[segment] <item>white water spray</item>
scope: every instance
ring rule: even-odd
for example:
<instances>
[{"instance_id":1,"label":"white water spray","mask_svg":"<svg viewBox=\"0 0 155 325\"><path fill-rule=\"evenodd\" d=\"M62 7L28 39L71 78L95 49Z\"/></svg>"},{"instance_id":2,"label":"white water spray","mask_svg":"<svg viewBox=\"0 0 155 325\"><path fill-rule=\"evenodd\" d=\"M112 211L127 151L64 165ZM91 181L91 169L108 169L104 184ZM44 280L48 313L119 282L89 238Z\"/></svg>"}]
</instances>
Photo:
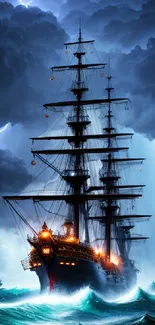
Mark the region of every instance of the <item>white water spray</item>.
<instances>
[{"instance_id":1,"label":"white water spray","mask_svg":"<svg viewBox=\"0 0 155 325\"><path fill-rule=\"evenodd\" d=\"M73 306L79 304L81 304L83 300L87 298L89 293L89 287L86 287L70 295L66 294L63 295L59 293L55 293L48 295L40 295L40 294L36 297L31 298L23 300L17 302L7 303L0 303L0 309L13 308L24 305L24 304L37 305L42 305L46 304L47 305L51 305L55 306L56 305L61 305L66 306L68 305Z\"/></svg>"}]
</instances>

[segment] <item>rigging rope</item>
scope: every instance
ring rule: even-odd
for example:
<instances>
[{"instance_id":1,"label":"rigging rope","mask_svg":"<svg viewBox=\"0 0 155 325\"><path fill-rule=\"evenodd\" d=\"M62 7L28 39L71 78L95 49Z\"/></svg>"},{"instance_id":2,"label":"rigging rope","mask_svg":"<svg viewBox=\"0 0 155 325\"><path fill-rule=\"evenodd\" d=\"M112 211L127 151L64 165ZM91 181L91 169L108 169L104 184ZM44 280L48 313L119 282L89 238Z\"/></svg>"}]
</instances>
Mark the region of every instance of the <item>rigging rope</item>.
<instances>
[{"instance_id":1,"label":"rigging rope","mask_svg":"<svg viewBox=\"0 0 155 325\"><path fill-rule=\"evenodd\" d=\"M10 201L6 199L6 201L10 206L13 210L13 211L17 212L16 213L20 218L29 228L36 236L37 234L37 233L33 228L28 222L16 209ZM17 202L16 203L17 205Z\"/></svg>"}]
</instances>

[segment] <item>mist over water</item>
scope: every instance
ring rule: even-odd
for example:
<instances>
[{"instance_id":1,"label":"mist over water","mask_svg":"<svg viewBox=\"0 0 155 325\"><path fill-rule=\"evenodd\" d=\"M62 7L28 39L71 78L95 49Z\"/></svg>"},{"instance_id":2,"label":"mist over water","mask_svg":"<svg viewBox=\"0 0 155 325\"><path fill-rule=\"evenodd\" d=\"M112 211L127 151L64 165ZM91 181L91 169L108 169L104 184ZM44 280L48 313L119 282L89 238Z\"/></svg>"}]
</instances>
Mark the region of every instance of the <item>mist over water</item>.
<instances>
[{"instance_id":1,"label":"mist over water","mask_svg":"<svg viewBox=\"0 0 155 325\"><path fill-rule=\"evenodd\" d=\"M120 296L117 300L105 301L103 297L99 296L87 287L80 290L71 295L61 294L53 292L49 295L40 295L39 291L27 289L8 289L0 288L0 325L19 325L44 324L42 325L53 324L63 325L70 324L90 324L94 325L103 324L112 325L116 324L120 325L149 324L155 324L155 285L153 282L146 291L137 287L124 296Z\"/></svg>"}]
</instances>

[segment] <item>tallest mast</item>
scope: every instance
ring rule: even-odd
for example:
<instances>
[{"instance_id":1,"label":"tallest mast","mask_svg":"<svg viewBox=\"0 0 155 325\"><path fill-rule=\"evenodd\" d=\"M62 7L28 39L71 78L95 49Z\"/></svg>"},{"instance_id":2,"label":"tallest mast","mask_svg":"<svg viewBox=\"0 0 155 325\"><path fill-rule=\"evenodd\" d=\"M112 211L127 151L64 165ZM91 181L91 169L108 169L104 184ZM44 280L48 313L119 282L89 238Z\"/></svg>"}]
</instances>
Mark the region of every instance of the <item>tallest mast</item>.
<instances>
[{"instance_id":1,"label":"tallest mast","mask_svg":"<svg viewBox=\"0 0 155 325\"><path fill-rule=\"evenodd\" d=\"M78 50L75 54L78 60L77 78L77 82L75 83L75 87L77 83L77 90L74 89L74 93L77 99L77 108L75 108L76 114L76 118L77 126L74 131L75 133L75 137L77 140L75 143L75 148L79 148L81 147L81 143L78 139L80 138L78 137L83 135L83 128L79 128L80 119L81 111L82 87L81 89L81 72L82 60L81 43L82 39L81 30L81 26L79 29L79 35L78 42L79 40ZM79 214L80 210L80 206L78 202L74 202L74 229L75 235L79 240L79 226L80 216ZM77 176L81 168L84 169L84 164L82 167L81 155L76 155L75 160L74 169L75 167L75 173L77 173ZM80 182L78 182L78 177L76 177L73 189L74 194L80 194L81 192L81 188L83 184L80 184Z\"/></svg>"},{"instance_id":2,"label":"tallest mast","mask_svg":"<svg viewBox=\"0 0 155 325\"><path fill-rule=\"evenodd\" d=\"M74 136L74 140L72 143L72 149L83 149L83 141L82 139L84 130L90 122L83 114L83 109L81 103L82 97L84 92L89 91L85 86L84 80L82 80L82 70L84 67L82 60L82 58L86 53L82 51L82 42L83 44L82 38L81 25L79 31L79 35L77 44L78 44L77 50L74 54L78 61L76 68L77 70L76 79L71 90L76 97L77 105L73 108L74 114L73 116L72 112L68 120L68 125L72 130ZM69 161L69 167L73 165L73 170L70 171L70 167L67 171L66 169L64 179L70 184L72 191L73 195L79 195L83 193L86 186L86 182L89 177L88 171L85 170L84 154L81 153L74 155L71 154ZM77 201L75 201L69 205L73 206L74 224L74 231L75 235L79 240L80 234L80 213L85 213L85 203L81 203ZM85 234L87 238L87 223L85 223ZM73 43L68 43L67 46L72 44Z\"/></svg>"}]
</instances>

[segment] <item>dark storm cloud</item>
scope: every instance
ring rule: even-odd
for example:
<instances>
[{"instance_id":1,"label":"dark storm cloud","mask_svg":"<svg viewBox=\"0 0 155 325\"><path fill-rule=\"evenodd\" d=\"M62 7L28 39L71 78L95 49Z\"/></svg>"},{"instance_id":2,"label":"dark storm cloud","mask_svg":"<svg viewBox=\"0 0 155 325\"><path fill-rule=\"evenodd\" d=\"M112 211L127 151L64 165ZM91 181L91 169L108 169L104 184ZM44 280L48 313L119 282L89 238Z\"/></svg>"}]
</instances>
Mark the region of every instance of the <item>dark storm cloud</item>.
<instances>
[{"instance_id":1,"label":"dark storm cloud","mask_svg":"<svg viewBox=\"0 0 155 325\"><path fill-rule=\"evenodd\" d=\"M14 8L12 4L8 2L0 2L0 16L4 18L8 18L10 17L12 13Z\"/></svg>"},{"instance_id":2,"label":"dark storm cloud","mask_svg":"<svg viewBox=\"0 0 155 325\"><path fill-rule=\"evenodd\" d=\"M118 20L118 8L122 12L122 16L124 12L124 19L128 20L128 17L125 17L125 14L131 16L133 10L133 13L136 18L136 14L133 9L138 10L141 9L142 5L146 3L148 1L146 0L117 0L103 0L97 1L85 0L78 2L80 1L74 0L67 0L60 8L60 19L65 16L66 16L72 12L79 11L81 11L86 14L90 16L102 9L107 9L103 11L103 15L102 19L104 24L104 19L106 19L106 14L112 18L113 18L113 14ZM123 11L123 7L124 7L128 8L128 12ZM106 8L111 8L111 13L109 13L109 9ZM112 8L114 7L115 9Z\"/></svg>"},{"instance_id":3,"label":"dark storm cloud","mask_svg":"<svg viewBox=\"0 0 155 325\"><path fill-rule=\"evenodd\" d=\"M148 137L155 137L155 113L154 106L155 94L154 90L155 80L155 76L153 72L155 69L155 38L149 38L146 49L142 49L140 46L136 46L130 53L121 55L118 60L117 67L115 73L119 75L117 88L131 97L132 101L132 109L131 114L129 114L130 117L127 122L127 125L133 127L135 131L147 134Z\"/></svg>"},{"instance_id":4,"label":"dark storm cloud","mask_svg":"<svg viewBox=\"0 0 155 325\"><path fill-rule=\"evenodd\" d=\"M10 151L6 150L0 150L0 192L17 192L21 190L31 179L31 175L28 172L25 165L24 161L12 155Z\"/></svg>"},{"instance_id":5,"label":"dark storm cloud","mask_svg":"<svg viewBox=\"0 0 155 325\"><path fill-rule=\"evenodd\" d=\"M83 12L79 10L73 10L73 11L66 15L61 21L61 25L66 31L69 34L77 35L79 29L80 21L80 19L82 23L82 27L83 31L87 32L87 27L85 27L89 21L89 16Z\"/></svg>"},{"instance_id":6,"label":"dark storm cloud","mask_svg":"<svg viewBox=\"0 0 155 325\"><path fill-rule=\"evenodd\" d=\"M148 0L150 1L145 1L147 2L143 4L142 8L142 12L143 14L146 13L150 12L155 11L155 1L153 0Z\"/></svg>"},{"instance_id":7,"label":"dark storm cloud","mask_svg":"<svg viewBox=\"0 0 155 325\"><path fill-rule=\"evenodd\" d=\"M120 38L121 38L122 33L126 34L126 29L124 32L122 29L122 25L124 24L128 30L129 25L125 23L132 21L130 20L134 19L138 19L140 15L140 12L133 9L128 5L114 6L111 5L104 8L105 9L100 9L95 12L91 17L85 26L85 29L89 29L96 37L102 37L105 42L111 44L111 40L112 41L114 45L118 43L119 39ZM119 31L117 34L117 30Z\"/></svg>"},{"instance_id":8,"label":"dark storm cloud","mask_svg":"<svg viewBox=\"0 0 155 325\"><path fill-rule=\"evenodd\" d=\"M88 0L83 0L79 2L80 1L74 0L67 0L66 3L61 6L60 11L60 16L65 16L69 14L71 12L77 10L82 11L88 15L90 15L96 10L97 6L97 4L92 1Z\"/></svg>"},{"instance_id":9,"label":"dark storm cloud","mask_svg":"<svg viewBox=\"0 0 155 325\"><path fill-rule=\"evenodd\" d=\"M66 1L64 0L34 0L33 3L35 5L39 6L41 9L46 10L51 10L53 12L58 14L60 9L60 6Z\"/></svg>"},{"instance_id":10,"label":"dark storm cloud","mask_svg":"<svg viewBox=\"0 0 155 325\"><path fill-rule=\"evenodd\" d=\"M36 7L27 9L21 6L15 8L10 5L5 3L1 3L2 9L0 31L0 72L3 77L1 80L1 124L9 121L14 122L22 121L24 123L33 122L42 115L41 105L50 99L50 85L49 80L50 72L48 65L55 61L58 56L55 49L60 49L63 43L68 38L64 31L60 26L52 12L44 12L40 9ZM61 11L65 16L61 22L61 25L71 36L77 34L79 22L79 18L82 18L82 27L85 35L91 37L97 37L101 51L109 48L113 49L113 56L110 50L110 56L114 58L111 63L114 69L114 73L118 78L117 83L123 94L123 90L135 96L139 96L139 101L144 102L143 98L145 93L149 95L148 101L153 99L153 91L154 79L151 72L154 65L153 55L154 56L152 41L155 32L154 13L154 1L136 1L139 5L139 9L132 9L127 0L119 1L107 1L92 2L88 0L80 2L68 0L61 7ZM104 53L102 54L103 60L109 56ZM132 113L137 116L139 109ZM131 70L127 75L123 72ZM134 4L131 0L130 5ZM147 86L145 83L147 78ZM147 46L144 50L144 45Z\"/></svg>"},{"instance_id":11,"label":"dark storm cloud","mask_svg":"<svg viewBox=\"0 0 155 325\"><path fill-rule=\"evenodd\" d=\"M95 9L91 16L90 15L88 10L81 11L81 9L79 10L73 10L62 19L61 22L62 26L69 32L69 31L74 33L78 29L80 18L82 22L82 28L85 33L90 32L95 36L100 36L102 32L104 37L104 26L108 24L112 21L117 19L117 22L119 19L122 23L131 21L131 19L135 19L139 18L140 12L133 9L128 5L121 5L120 7L114 6L110 5L112 6L105 7L104 9L98 9L97 5Z\"/></svg>"},{"instance_id":12,"label":"dark storm cloud","mask_svg":"<svg viewBox=\"0 0 155 325\"><path fill-rule=\"evenodd\" d=\"M103 35L103 39L105 39L106 43L110 45L110 44L114 47L118 47L118 45L122 46L124 48L128 49L133 47L137 45L137 44L142 45L142 46L146 44L149 37L154 36L155 32L155 25L154 12L149 12L145 14L141 14L139 19L131 20L128 22L124 22L120 20L112 20L108 25L104 27Z\"/></svg>"},{"instance_id":13,"label":"dark storm cloud","mask_svg":"<svg viewBox=\"0 0 155 325\"><path fill-rule=\"evenodd\" d=\"M17 0L11 0L7 2L5 1L7 0L0 0L0 3L8 3L14 5L12 6L17 5ZM18 2L18 4L19 4L19 3Z\"/></svg>"},{"instance_id":14,"label":"dark storm cloud","mask_svg":"<svg viewBox=\"0 0 155 325\"><path fill-rule=\"evenodd\" d=\"M142 5L148 1L146 0L135 0L137 1L133 0L100 0L99 3L100 8L102 8L106 7L110 5L120 5L124 4L122 5L126 4L131 6L132 7L137 8L141 8Z\"/></svg>"},{"instance_id":15,"label":"dark storm cloud","mask_svg":"<svg viewBox=\"0 0 155 325\"><path fill-rule=\"evenodd\" d=\"M0 83L1 117L0 122L3 124L9 121L14 123L19 121L23 122L33 122L33 113L35 116L35 120L41 113L41 106L47 99L50 89L49 79L50 75L50 71L48 65L55 61L58 57L56 50L61 48L64 41L67 40L67 36L63 29L59 25L52 12L44 12L37 8L27 8L20 6L13 8L5 3L0 3L1 8L0 13L0 74L2 77Z\"/></svg>"},{"instance_id":16,"label":"dark storm cloud","mask_svg":"<svg viewBox=\"0 0 155 325\"><path fill-rule=\"evenodd\" d=\"M58 26L57 20L55 16L54 16L52 12L45 12L40 9L41 8L35 7L29 7L28 11L24 6L18 6L14 8L13 12L12 12L10 25L16 25L22 28L24 28L28 26L34 26L34 24L38 24L42 22L47 22L55 25Z\"/></svg>"}]
</instances>

